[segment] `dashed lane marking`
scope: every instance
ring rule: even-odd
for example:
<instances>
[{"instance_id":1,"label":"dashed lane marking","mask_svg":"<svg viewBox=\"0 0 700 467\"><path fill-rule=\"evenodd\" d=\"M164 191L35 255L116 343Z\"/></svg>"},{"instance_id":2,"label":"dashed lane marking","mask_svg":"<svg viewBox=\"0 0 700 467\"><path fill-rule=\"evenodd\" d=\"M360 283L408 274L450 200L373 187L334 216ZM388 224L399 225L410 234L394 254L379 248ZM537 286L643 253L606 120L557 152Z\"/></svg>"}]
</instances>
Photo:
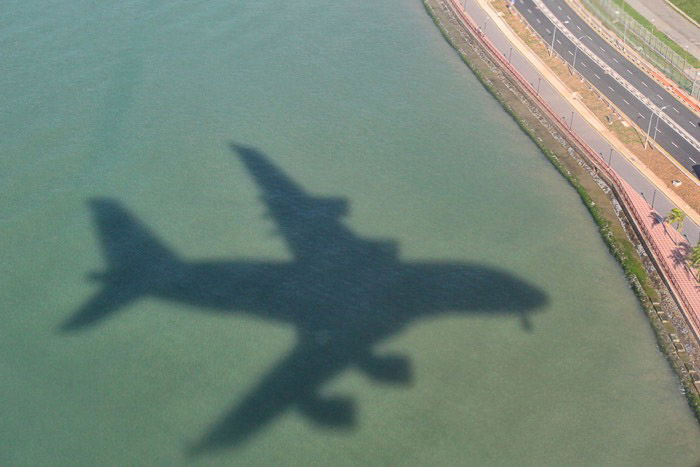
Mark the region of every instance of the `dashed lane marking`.
<instances>
[{"instance_id":1,"label":"dashed lane marking","mask_svg":"<svg viewBox=\"0 0 700 467\"><path fill-rule=\"evenodd\" d=\"M614 89L612 87L608 86L608 90L609 88L611 92L614 92Z\"/></svg>"},{"instance_id":2,"label":"dashed lane marking","mask_svg":"<svg viewBox=\"0 0 700 467\"><path fill-rule=\"evenodd\" d=\"M633 73L628 69L625 70L631 75L633 75Z\"/></svg>"},{"instance_id":3,"label":"dashed lane marking","mask_svg":"<svg viewBox=\"0 0 700 467\"><path fill-rule=\"evenodd\" d=\"M697 163L693 158L689 157L688 158L693 164L697 164Z\"/></svg>"},{"instance_id":4,"label":"dashed lane marking","mask_svg":"<svg viewBox=\"0 0 700 467\"><path fill-rule=\"evenodd\" d=\"M594 73L594 76L598 79L600 79L600 76Z\"/></svg>"},{"instance_id":5,"label":"dashed lane marking","mask_svg":"<svg viewBox=\"0 0 700 467\"><path fill-rule=\"evenodd\" d=\"M671 108L677 113L681 113L674 107Z\"/></svg>"},{"instance_id":6,"label":"dashed lane marking","mask_svg":"<svg viewBox=\"0 0 700 467\"><path fill-rule=\"evenodd\" d=\"M611 58L617 63L619 63L619 61L614 57Z\"/></svg>"},{"instance_id":7,"label":"dashed lane marking","mask_svg":"<svg viewBox=\"0 0 700 467\"><path fill-rule=\"evenodd\" d=\"M640 82L644 85L644 86L648 88L648 85L643 81Z\"/></svg>"},{"instance_id":8,"label":"dashed lane marking","mask_svg":"<svg viewBox=\"0 0 700 467\"><path fill-rule=\"evenodd\" d=\"M584 62L580 62L581 65L585 67L587 67L586 63Z\"/></svg>"},{"instance_id":9,"label":"dashed lane marking","mask_svg":"<svg viewBox=\"0 0 700 467\"><path fill-rule=\"evenodd\" d=\"M623 98L622 100L628 105L631 105L627 100Z\"/></svg>"},{"instance_id":10,"label":"dashed lane marking","mask_svg":"<svg viewBox=\"0 0 700 467\"><path fill-rule=\"evenodd\" d=\"M671 141L671 144L678 149L679 147L675 142Z\"/></svg>"}]
</instances>

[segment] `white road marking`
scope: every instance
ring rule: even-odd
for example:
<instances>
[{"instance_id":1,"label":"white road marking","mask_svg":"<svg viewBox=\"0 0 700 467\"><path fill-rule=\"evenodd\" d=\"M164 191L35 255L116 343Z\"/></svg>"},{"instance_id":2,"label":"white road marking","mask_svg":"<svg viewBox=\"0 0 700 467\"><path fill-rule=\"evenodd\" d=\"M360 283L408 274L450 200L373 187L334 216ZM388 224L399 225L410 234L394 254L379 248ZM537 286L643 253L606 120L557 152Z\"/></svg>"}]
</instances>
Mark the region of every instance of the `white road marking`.
<instances>
[{"instance_id":1,"label":"white road marking","mask_svg":"<svg viewBox=\"0 0 700 467\"><path fill-rule=\"evenodd\" d=\"M552 32L548 29L545 29L547 34L550 34Z\"/></svg>"},{"instance_id":2,"label":"white road marking","mask_svg":"<svg viewBox=\"0 0 700 467\"><path fill-rule=\"evenodd\" d=\"M689 120L689 122L692 126L693 125L695 124L693 122Z\"/></svg>"},{"instance_id":3,"label":"white road marking","mask_svg":"<svg viewBox=\"0 0 700 467\"><path fill-rule=\"evenodd\" d=\"M584 62L580 62L581 65L585 67L587 67L586 63Z\"/></svg>"},{"instance_id":4,"label":"white road marking","mask_svg":"<svg viewBox=\"0 0 700 467\"><path fill-rule=\"evenodd\" d=\"M631 75L633 75L633 73L628 69L625 70Z\"/></svg>"},{"instance_id":5,"label":"white road marking","mask_svg":"<svg viewBox=\"0 0 700 467\"><path fill-rule=\"evenodd\" d=\"M617 63L619 63L619 61L614 57L611 58Z\"/></svg>"},{"instance_id":6,"label":"white road marking","mask_svg":"<svg viewBox=\"0 0 700 467\"><path fill-rule=\"evenodd\" d=\"M645 119L645 118L642 114L638 113L638 116L642 118L640 119Z\"/></svg>"},{"instance_id":7,"label":"white road marking","mask_svg":"<svg viewBox=\"0 0 700 467\"><path fill-rule=\"evenodd\" d=\"M671 108L677 113L681 113L674 107Z\"/></svg>"},{"instance_id":8,"label":"white road marking","mask_svg":"<svg viewBox=\"0 0 700 467\"><path fill-rule=\"evenodd\" d=\"M561 12L562 9L560 5L557 5L557 7Z\"/></svg>"},{"instance_id":9,"label":"white road marking","mask_svg":"<svg viewBox=\"0 0 700 467\"><path fill-rule=\"evenodd\" d=\"M572 55L574 55L574 53L569 50L568 53Z\"/></svg>"},{"instance_id":10,"label":"white road marking","mask_svg":"<svg viewBox=\"0 0 700 467\"><path fill-rule=\"evenodd\" d=\"M571 21L571 19L569 15L566 15L566 18Z\"/></svg>"},{"instance_id":11,"label":"white road marking","mask_svg":"<svg viewBox=\"0 0 700 467\"><path fill-rule=\"evenodd\" d=\"M658 129L656 129L656 132L661 133L663 133L662 130Z\"/></svg>"},{"instance_id":12,"label":"white road marking","mask_svg":"<svg viewBox=\"0 0 700 467\"><path fill-rule=\"evenodd\" d=\"M600 76L594 73L594 76L598 79L600 79Z\"/></svg>"},{"instance_id":13,"label":"white road marking","mask_svg":"<svg viewBox=\"0 0 700 467\"><path fill-rule=\"evenodd\" d=\"M697 163L693 158L689 157L688 157L691 162L695 164L697 164Z\"/></svg>"},{"instance_id":14,"label":"white road marking","mask_svg":"<svg viewBox=\"0 0 700 467\"><path fill-rule=\"evenodd\" d=\"M611 92L614 92L614 89L612 87L608 86L608 90L609 88Z\"/></svg>"},{"instance_id":15,"label":"white road marking","mask_svg":"<svg viewBox=\"0 0 700 467\"><path fill-rule=\"evenodd\" d=\"M563 43L561 41L557 39L556 42L559 44Z\"/></svg>"},{"instance_id":16,"label":"white road marking","mask_svg":"<svg viewBox=\"0 0 700 467\"><path fill-rule=\"evenodd\" d=\"M656 94L658 98L659 97L662 101L663 99L663 97L658 94Z\"/></svg>"},{"instance_id":17,"label":"white road marking","mask_svg":"<svg viewBox=\"0 0 700 467\"><path fill-rule=\"evenodd\" d=\"M675 142L671 141L671 144L677 148L679 148L679 147Z\"/></svg>"},{"instance_id":18,"label":"white road marking","mask_svg":"<svg viewBox=\"0 0 700 467\"><path fill-rule=\"evenodd\" d=\"M576 27L580 30L582 30L580 26L577 24L576 23Z\"/></svg>"},{"instance_id":19,"label":"white road marking","mask_svg":"<svg viewBox=\"0 0 700 467\"><path fill-rule=\"evenodd\" d=\"M528 13L530 13L531 15L532 12L533 11L529 8L527 8Z\"/></svg>"},{"instance_id":20,"label":"white road marking","mask_svg":"<svg viewBox=\"0 0 700 467\"><path fill-rule=\"evenodd\" d=\"M640 82L646 87L648 87L648 85L643 81Z\"/></svg>"},{"instance_id":21,"label":"white road marking","mask_svg":"<svg viewBox=\"0 0 700 467\"><path fill-rule=\"evenodd\" d=\"M539 18L535 18L538 23L541 24L541 22Z\"/></svg>"},{"instance_id":22,"label":"white road marking","mask_svg":"<svg viewBox=\"0 0 700 467\"><path fill-rule=\"evenodd\" d=\"M623 98L622 100L627 104L630 105L630 104L627 100Z\"/></svg>"}]
</instances>

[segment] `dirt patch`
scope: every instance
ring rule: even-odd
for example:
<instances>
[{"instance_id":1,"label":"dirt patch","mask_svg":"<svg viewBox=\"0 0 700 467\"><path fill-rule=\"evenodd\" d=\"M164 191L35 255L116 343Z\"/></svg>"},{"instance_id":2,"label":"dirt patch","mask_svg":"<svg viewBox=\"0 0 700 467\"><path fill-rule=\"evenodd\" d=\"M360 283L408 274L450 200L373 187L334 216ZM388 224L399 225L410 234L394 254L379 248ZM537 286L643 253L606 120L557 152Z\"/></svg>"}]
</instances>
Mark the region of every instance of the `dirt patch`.
<instances>
[{"instance_id":1,"label":"dirt patch","mask_svg":"<svg viewBox=\"0 0 700 467\"><path fill-rule=\"evenodd\" d=\"M585 154L568 141L559 130L556 123L548 119L535 102L519 86L516 80L504 73L477 41L456 19L448 6L441 0L424 0L424 5L447 41L451 44L489 92L493 95L552 163L577 191L597 224L601 234L611 252L620 263L655 331L659 346L680 379L689 403L700 421L700 386L694 386L689 370L700 368L700 346L689 329L682 314L648 256L608 185L598 174L597 170L586 161Z\"/></svg>"},{"instance_id":2,"label":"dirt patch","mask_svg":"<svg viewBox=\"0 0 700 467\"><path fill-rule=\"evenodd\" d=\"M602 94L589 83L581 79L578 73L574 74L568 64L555 55L550 57L548 48L535 33L530 31L517 14L511 11L506 0L496 0L491 3L494 9L499 12L511 28L538 56L572 92L576 92L580 96L578 100L588 107L603 124L648 168L665 183L668 189L674 192L694 210L700 213L700 188L682 171L669 160L666 155L656 149L652 140L646 150L644 146L645 135L636 129L633 122L617 110ZM671 180L679 180L683 183L679 186L674 186Z\"/></svg>"}]
</instances>

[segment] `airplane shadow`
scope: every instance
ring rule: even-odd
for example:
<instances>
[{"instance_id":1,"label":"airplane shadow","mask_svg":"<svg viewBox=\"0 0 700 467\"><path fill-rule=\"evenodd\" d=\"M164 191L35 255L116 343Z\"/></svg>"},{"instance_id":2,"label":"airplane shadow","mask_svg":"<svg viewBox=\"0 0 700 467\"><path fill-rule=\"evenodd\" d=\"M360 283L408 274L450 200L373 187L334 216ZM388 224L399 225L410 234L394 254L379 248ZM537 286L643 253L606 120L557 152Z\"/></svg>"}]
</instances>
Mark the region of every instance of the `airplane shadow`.
<instances>
[{"instance_id":1,"label":"airplane shadow","mask_svg":"<svg viewBox=\"0 0 700 467\"><path fill-rule=\"evenodd\" d=\"M511 314L520 318L526 330L530 329L528 315L548 302L545 292L508 272L482 264L435 261L401 261L396 242L371 240L358 236L340 221L349 208L346 198L318 198L307 193L260 152L250 147L230 144L262 192L262 198L295 259L285 262L241 261L232 260L193 262L180 258L118 202L110 199L91 199L90 206L107 265L106 272L90 275L102 284L102 289L61 325L61 332L72 332L92 326L144 296L190 304L202 310L225 313L246 313L295 326L299 336L295 347L257 385L254 390L228 412L188 451L192 454L242 444L287 410L297 410L312 422L326 427L351 428L356 424L356 407L348 396L322 395L323 386L348 367L358 368L374 380L406 386L414 380L409 358L403 355L378 354L374 347L416 321L447 313Z\"/></svg>"}]
</instances>

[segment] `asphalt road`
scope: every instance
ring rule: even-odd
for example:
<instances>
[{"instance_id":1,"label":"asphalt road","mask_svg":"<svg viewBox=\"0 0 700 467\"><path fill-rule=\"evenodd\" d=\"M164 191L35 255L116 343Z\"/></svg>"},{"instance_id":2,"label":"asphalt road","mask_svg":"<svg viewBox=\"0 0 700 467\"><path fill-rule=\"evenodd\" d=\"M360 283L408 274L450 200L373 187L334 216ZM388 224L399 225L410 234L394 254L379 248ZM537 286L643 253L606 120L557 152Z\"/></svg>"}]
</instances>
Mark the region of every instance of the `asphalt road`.
<instances>
[{"instance_id":1,"label":"asphalt road","mask_svg":"<svg viewBox=\"0 0 700 467\"><path fill-rule=\"evenodd\" d=\"M655 114L643 103L579 50L562 32L557 31L553 49L571 65L581 74L641 128L645 131L650 127L650 134L656 141L660 145L680 163L700 178L700 152L684 139ZM696 139L700 141L700 118L680 103L674 97L618 52L597 34L562 0L542 0L552 13L590 50L640 92L660 108L665 106L664 113ZM532 0L516 0L515 6L537 32L550 44L554 33L553 24L536 6Z\"/></svg>"}]
</instances>

